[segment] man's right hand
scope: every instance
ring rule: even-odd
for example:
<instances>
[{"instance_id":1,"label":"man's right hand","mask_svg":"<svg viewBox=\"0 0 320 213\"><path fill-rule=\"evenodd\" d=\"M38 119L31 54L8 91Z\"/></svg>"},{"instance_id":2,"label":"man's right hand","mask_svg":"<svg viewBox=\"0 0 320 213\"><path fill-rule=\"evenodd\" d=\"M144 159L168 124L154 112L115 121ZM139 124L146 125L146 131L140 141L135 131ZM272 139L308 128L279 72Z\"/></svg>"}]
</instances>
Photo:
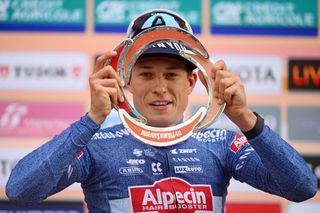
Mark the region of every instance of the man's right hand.
<instances>
[{"instance_id":1,"label":"man's right hand","mask_svg":"<svg viewBox=\"0 0 320 213\"><path fill-rule=\"evenodd\" d=\"M93 120L98 124L101 124L110 113L113 108L111 103L117 104L118 101L123 102L124 98L122 93L120 89L121 86L124 86L124 82L120 78L116 71L109 65L105 67L105 62L118 54L114 51L108 51L97 59L93 73L89 76L89 80L91 99L91 103L90 110L88 113L89 117Z\"/></svg>"}]
</instances>

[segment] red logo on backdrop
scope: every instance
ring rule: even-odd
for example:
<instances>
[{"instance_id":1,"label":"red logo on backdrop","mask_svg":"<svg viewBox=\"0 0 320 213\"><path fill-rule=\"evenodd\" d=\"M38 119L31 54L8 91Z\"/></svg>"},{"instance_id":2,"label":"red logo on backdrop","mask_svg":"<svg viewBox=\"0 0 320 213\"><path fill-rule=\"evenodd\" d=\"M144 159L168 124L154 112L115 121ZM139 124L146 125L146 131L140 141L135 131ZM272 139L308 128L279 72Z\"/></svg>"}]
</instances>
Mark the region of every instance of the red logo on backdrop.
<instances>
[{"instance_id":1,"label":"red logo on backdrop","mask_svg":"<svg viewBox=\"0 0 320 213\"><path fill-rule=\"evenodd\" d=\"M9 66L7 65L0 65L0 77L6 78L8 76L9 72Z\"/></svg>"},{"instance_id":2,"label":"red logo on backdrop","mask_svg":"<svg viewBox=\"0 0 320 213\"><path fill-rule=\"evenodd\" d=\"M225 213L269 213L280 213L281 211L281 204L279 203L273 203L267 202L263 203L251 202L252 203L247 202L243 203L238 202L236 203L227 203L225 207Z\"/></svg>"},{"instance_id":3,"label":"red logo on backdrop","mask_svg":"<svg viewBox=\"0 0 320 213\"><path fill-rule=\"evenodd\" d=\"M293 59L289 61L289 76L288 74L289 80L289 89L296 90L316 90L318 91L320 87L320 59Z\"/></svg>"},{"instance_id":4,"label":"red logo on backdrop","mask_svg":"<svg viewBox=\"0 0 320 213\"><path fill-rule=\"evenodd\" d=\"M72 70L73 74L73 75L75 78L79 78L81 74L82 70L80 66L74 66Z\"/></svg>"},{"instance_id":5,"label":"red logo on backdrop","mask_svg":"<svg viewBox=\"0 0 320 213\"><path fill-rule=\"evenodd\" d=\"M187 182L181 179L177 178L166 178L152 184L154 185L138 186L129 187L130 196L133 212L147 212L170 213L174 213L178 211L192 213L199 211L213 211L213 204L211 186L209 185L191 185Z\"/></svg>"},{"instance_id":6,"label":"red logo on backdrop","mask_svg":"<svg viewBox=\"0 0 320 213\"><path fill-rule=\"evenodd\" d=\"M230 149L235 153L237 153L240 148L245 145L249 143L247 140L247 139L244 135L238 134L236 136L235 134L235 139L233 141L230 146Z\"/></svg>"},{"instance_id":7,"label":"red logo on backdrop","mask_svg":"<svg viewBox=\"0 0 320 213\"><path fill-rule=\"evenodd\" d=\"M82 116L84 112L84 108L82 103L68 103L24 102L0 102L0 136L11 137L28 137L26 136L35 137L50 137L58 133L67 127L73 122L77 120Z\"/></svg>"}]
</instances>

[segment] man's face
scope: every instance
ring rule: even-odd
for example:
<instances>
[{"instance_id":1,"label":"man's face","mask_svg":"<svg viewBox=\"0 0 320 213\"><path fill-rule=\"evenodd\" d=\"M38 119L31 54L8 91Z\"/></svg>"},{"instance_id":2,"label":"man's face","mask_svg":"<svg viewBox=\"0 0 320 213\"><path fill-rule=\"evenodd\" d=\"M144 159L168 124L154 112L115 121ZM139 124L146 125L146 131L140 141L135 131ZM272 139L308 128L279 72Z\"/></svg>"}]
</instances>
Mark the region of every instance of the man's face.
<instances>
[{"instance_id":1,"label":"man's face","mask_svg":"<svg viewBox=\"0 0 320 213\"><path fill-rule=\"evenodd\" d=\"M159 56L160 57L147 57L138 60L133 68L130 82L128 86L129 91L132 93L134 106L139 112L143 116L147 119L149 125L159 127L173 126L179 123L188 104L188 96L192 91L195 85L198 76L194 73L190 74L187 73L185 64L177 59Z\"/></svg>"}]
</instances>

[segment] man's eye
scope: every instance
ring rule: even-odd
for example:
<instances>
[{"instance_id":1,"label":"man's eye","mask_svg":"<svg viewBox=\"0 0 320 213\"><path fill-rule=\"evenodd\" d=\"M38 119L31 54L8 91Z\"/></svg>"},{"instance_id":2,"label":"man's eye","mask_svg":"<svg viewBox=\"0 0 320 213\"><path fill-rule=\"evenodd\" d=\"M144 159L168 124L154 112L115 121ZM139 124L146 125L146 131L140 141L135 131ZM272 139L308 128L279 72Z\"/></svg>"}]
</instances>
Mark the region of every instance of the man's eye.
<instances>
[{"instance_id":1,"label":"man's eye","mask_svg":"<svg viewBox=\"0 0 320 213\"><path fill-rule=\"evenodd\" d=\"M144 72L140 74L142 77L147 78L152 78L152 73L148 72Z\"/></svg>"},{"instance_id":2,"label":"man's eye","mask_svg":"<svg viewBox=\"0 0 320 213\"><path fill-rule=\"evenodd\" d=\"M172 79L176 77L178 75L175 73L166 73L165 76L166 79Z\"/></svg>"}]
</instances>

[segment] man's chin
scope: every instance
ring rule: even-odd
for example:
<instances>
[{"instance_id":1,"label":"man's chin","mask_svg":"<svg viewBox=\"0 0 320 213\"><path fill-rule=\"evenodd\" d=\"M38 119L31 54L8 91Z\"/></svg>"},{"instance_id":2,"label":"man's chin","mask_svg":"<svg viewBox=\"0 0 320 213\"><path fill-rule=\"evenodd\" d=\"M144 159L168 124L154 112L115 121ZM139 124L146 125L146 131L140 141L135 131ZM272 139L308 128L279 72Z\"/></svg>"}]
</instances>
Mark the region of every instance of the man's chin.
<instances>
[{"instance_id":1,"label":"man's chin","mask_svg":"<svg viewBox=\"0 0 320 213\"><path fill-rule=\"evenodd\" d=\"M158 119L159 120L148 120L147 125L154 127L168 127L173 126L177 124L177 122L170 122L167 120L163 121L165 120L162 121Z\"/></svg>"}]
</instances>

